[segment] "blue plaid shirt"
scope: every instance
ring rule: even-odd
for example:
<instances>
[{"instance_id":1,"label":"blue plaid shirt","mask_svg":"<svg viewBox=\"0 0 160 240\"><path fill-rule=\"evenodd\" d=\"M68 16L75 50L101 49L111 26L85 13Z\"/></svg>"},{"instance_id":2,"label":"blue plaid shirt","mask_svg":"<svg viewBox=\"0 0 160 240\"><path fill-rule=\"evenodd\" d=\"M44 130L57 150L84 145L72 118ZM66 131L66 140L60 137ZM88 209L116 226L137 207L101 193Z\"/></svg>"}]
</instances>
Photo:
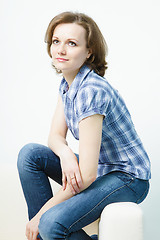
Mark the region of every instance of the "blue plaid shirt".
<instances>
[{"instance_id":1,"label":"blue plaid shirt","mask_svg":"<svg viewBox=\"0 0 160 240\"><path fill-rule=\"evenodd\" d=\"M102 139L99 157L97 178L98 177L113 171L122 171L141 179L148 179L151 177L150 168L150 162L146 152L132 122L130 114L120 94L108 83L106 79L100 76L86 66L84 65L80 70L69 88L67 81L63 78L60 85L59 90L64 106L65 117L67 125L74 137L78 140L79 138L79 122L86 117L96 114L100 114L104 116L102 131Z\"/></svg>"}]
</instances>

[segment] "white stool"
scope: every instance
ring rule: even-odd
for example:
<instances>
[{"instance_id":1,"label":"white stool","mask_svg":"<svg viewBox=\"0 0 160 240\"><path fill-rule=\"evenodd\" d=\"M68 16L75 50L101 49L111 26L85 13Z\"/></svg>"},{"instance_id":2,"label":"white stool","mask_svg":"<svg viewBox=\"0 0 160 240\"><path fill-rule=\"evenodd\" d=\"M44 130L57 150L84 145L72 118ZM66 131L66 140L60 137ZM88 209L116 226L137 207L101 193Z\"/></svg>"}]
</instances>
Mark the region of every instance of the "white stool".
<instances>
[{"instance_id":1,"label":"white stool","mask_svg":"<svg viewBox=\"0 0 160 240\"><path fill-rule=\"evenodd\" d=\"M143 238L143 222L142 220L143 216L141 208L136 204L131 202L120 202L116 203L113 203L106 206L102 212L99 224L99 240L142 240Z\"/></svg>"}]
</instances>

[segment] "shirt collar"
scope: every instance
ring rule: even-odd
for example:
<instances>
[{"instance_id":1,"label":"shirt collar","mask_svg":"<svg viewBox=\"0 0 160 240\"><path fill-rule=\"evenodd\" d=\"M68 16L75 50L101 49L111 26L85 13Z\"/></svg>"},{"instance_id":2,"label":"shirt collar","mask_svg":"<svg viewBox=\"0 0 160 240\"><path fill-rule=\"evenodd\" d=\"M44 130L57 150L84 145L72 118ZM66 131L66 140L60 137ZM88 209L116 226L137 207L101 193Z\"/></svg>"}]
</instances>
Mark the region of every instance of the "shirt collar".
<instances>
[{"instance_id":1,"label":"shirt collar","mask_svg":"<svg viewBox=\"0 0 160 240\"><path fill-rule=\"evenodd\" d=\"M88 66L84 65L84 67L83 65L74 79L70 87L70 89L67 82L63 77L62 82L63 84L62 89L62 93L65 94L65 93L68 95L66 96L70 98L70 100L73 100L81 84L87 75L91 70Z\"/></svg>"}]
</instances>

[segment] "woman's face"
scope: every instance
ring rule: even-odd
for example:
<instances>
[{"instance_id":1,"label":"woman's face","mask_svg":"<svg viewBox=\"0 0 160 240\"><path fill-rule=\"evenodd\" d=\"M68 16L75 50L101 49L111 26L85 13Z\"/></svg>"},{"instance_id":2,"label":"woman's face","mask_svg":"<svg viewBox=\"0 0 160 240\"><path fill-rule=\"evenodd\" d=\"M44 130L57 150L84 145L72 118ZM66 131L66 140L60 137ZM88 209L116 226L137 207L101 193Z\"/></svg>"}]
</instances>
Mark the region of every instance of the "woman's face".
<instances>
[{"instance_id":1,"label":"woman's face","mask_svg":"<svg viewBox=\"0 0 160 240\"><path fill-rule=\"evenodd\" d=\"M52 58L53 64L56 68L56 69L61 70L63 74L68 73L78 72L80 68L86 60L86 59L90 57L91 53L89 49L87 49L86 44L86 30L81 26L75 23L67 23L65 24L59 24L55 29L53 33L51 49L50 50Z\"/></svg>"}]
</instances>

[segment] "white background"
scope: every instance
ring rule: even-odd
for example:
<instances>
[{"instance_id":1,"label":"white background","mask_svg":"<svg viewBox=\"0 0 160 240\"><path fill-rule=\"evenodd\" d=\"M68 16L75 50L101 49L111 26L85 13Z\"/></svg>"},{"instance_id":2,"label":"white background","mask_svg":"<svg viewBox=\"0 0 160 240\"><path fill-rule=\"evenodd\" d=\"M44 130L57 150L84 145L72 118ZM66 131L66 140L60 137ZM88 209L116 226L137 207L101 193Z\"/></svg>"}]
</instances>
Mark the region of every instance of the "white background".
<instances>
[{"instance_id":1,"label":"white background","mask_svg":"<svg viewBox=\"0 0 160 240\"><path fill-rule=\"evenodd\" d=\"M23 218L20 219L20 211L24 211L15 207L19 199L23 202L22 192L18 196L13 195L20 192L20 185L18 180L13 181L12 176L17 176L16 165L18 152L23 145L29 142L34 142L41 143L46 145L51 121L57 99L57 93L59 84L61 78L55 74L51 66L51 60L47 54L44 39L46 29L51 19L60 12L70 10L83 12L91 16L98 24L109 46L109 54L107 59L109 64L109 68L105 76L112 85L119 90L125 101L129 109L138 132L150 157L152 164L152 177L150 193L147 199L141 205L144 213L145 235L145 240L156 239L159 237L159 221L160 209L159 205L160 193L159 183L160 179L159 171L160 167L159 151L160 145L159 141L160 129L159 93L160 89L159 85L160 73L159 67L160 43L159 23L160 21L160 2L155 0L107 0L103 1L83 0L78 1L72 0L55 1L53 0L0 0L0 160L1 166L0 185L1 195L0 199L1 203L0 236L0 240L9 240L9 229L12 229L12 239L24 239L19 225ZM78 150L78 144L69 134L68 139L74 151Z\"/></svg>"}]
</instances>

